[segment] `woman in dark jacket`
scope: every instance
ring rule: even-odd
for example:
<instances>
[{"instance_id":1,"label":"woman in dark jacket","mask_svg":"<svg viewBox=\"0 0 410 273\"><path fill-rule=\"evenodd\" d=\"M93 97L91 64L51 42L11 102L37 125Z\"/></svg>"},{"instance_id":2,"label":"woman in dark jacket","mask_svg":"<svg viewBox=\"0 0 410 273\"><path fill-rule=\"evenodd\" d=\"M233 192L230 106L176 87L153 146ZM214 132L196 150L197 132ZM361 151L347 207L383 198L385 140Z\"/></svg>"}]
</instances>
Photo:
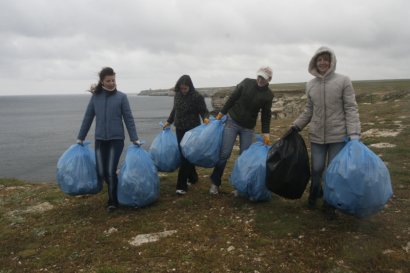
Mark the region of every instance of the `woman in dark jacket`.
<instances>
[{"instance_id":1,"label":"woman in dark jacket","mask_svg":"<svg viewBox=\"0 0 410 273\"><path fill-rule=\"evenodd\" d=\"M82 144L89 130L95 116L96 119L95 132L95 143L96 165L98 179L101 184L104 179L108 186L108 201L107 208L110 213L118 207L117 190L118 179L116 172L120 157L123 150L125 137L124 133L123 120L125 124L131 141L136 145L140 145L137 134L133 116L126 95L116 89L115 73L113 69L109 67L105 67L99 73L99 81L97 85L91 88L92 96L85 113L77 139L77 143Z\"/></svg>"},{"instance_id":2,"label":"woman in dark jacket","mask_svg":"<svg viewBox=\"0 0 410 273\"><path fill-rule=\"evenodd\" d=\"M253 79L247 78L237 85L235 89L230 96L215 119L221 119L223 115L227 115L227 119L224 127L220 157L210 177L212 182L209 192L212 194L219 194L219 188L221 184L225 167L233 149L237 137L239 134L240 144L240 154L247 149L252 144L254 132L259 112L261 117L261 130L264 136L264 143L268 145L270 142L269 134L270 130L271 114L272 101L274 96L272 91L269 87L269 83L272 78L272 69L269 67L261 67L257 72L257 78Z\"/></svg>"},{"instance_id":3,"label":"woman in dark jacket","mask_svg":"<svg viewBox=\"0 0 410 273\"><path fill-rule=\"evenodd\" d=\"M208 123L209 112L206 106L204 98L195 89L189 75L184 75L180 77L175 86L175 92L173 108L166 123L165 123L164 128L169 126L174 123L176 130L177 140L179 145L185 133L190 130L200 125L201 123L200 116L205 123ZM179 146L182 162L178 174L178 178L176 188L176 193L182 195L186 193L188 184L188 181L193 184L197 182L198 178L194 165L189 162L183 155L180 146Z\"/></svg>"}]
</instances>

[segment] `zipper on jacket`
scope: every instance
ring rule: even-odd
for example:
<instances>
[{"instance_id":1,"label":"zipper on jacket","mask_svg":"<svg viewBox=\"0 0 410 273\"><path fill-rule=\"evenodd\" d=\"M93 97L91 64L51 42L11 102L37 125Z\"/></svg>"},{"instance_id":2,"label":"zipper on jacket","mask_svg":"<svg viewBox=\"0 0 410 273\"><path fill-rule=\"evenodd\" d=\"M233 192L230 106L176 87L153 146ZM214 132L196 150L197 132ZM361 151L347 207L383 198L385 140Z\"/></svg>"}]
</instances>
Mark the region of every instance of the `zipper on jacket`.
<instances>
[{"instance_id":1,"label":"zipper on jacket","mask_svg":"<svg viewBox=\"0 0 410 273\"><path fill-rule=\"evenodd\" d=\"M325 145L326 143L326 99L325 84L325 80L324 77L322 81L323 97L324 101L323 102L324 113L322 114L324 114L323 131L323 140Z\"/></svg>"},{"instance_id":2,"label":"zipper on jacket","mask_svg":"<svg viewBox=\"0 0 410 273\"><path fill-rule=\"evenodd\" d=\"M104 139L107 140L107 134L108 130L107 128L108 124L107 119L107 102L108 98L107 94L105 94L104 111Z\"/></svg>"}]
</instances>

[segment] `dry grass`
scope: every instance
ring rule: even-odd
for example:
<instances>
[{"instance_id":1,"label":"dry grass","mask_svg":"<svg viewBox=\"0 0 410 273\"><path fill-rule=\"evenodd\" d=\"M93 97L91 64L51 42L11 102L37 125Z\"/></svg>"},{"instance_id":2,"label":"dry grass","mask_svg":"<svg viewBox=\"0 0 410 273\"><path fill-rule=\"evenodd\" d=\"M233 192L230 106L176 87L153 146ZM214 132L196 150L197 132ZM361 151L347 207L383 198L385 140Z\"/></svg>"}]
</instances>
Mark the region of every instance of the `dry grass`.
<instances>
[{"instance_id":1,"label":"dry grass","mask_svg":"<svg viewBox=\"0 0 410 273\"><path fill-rule=\"evenodd\" d=\"M395 130L401 130L397 137L384 138L370 136L362 140L367 144L387 142L398 146L382 149L372 148L388 165L393 182L394 196L383 211L367 219L360 220L340 213L336 221L326 221L320 210L308 210L305 205L306 193L301 200L289 201L276 196L268 203L254 203L231 196L232 188L227 181L233 161L228 164L221 195L211 197L208 193L210 169L200 169L200 182L190 188L187 196L179 197L175 195L176 172L161 177L161 196L157 202L144 209L125 209L109 214L105 211L106 193L83 197L70 197L65 195L54 185L31 184L10 179L0 179L0 273L11 272L240 272L327 272L331 273L378 272L409 273L410 263L410 174L408 170L410 163L410 99L408 88L406 93L400 95L394 89L389 98L381 96L365 97L359 102L363 131L373 128ZM133 246L128 243L136 235L176 230L173 235L138 246ZM286 129L292 120L272 121L274 137L279 137Z\"/></svg>"}]
</instances>

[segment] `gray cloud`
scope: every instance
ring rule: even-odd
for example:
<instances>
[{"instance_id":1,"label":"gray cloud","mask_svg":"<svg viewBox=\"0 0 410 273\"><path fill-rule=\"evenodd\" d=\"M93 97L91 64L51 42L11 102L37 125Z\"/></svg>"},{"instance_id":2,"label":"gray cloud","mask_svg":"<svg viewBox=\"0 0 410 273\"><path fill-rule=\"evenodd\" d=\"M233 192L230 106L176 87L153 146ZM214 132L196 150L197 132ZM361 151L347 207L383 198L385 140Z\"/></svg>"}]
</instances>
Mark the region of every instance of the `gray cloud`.
<instances>
[{"instance_id":1,"label":"gray cloud","mask_svg":"<svg viewBox=\"0 0 410 273\"><path fill-rule=\"evenodd\" d=\"M290 1L262 0L156 0L144 1L122 0L118 1L76 0L69 1L55 0L0 0L0 50L2 58L0 65L0 95L22 93L82 93L96 78L96 73L104 66L112 66L117 72L119 88L127 92L137 92L144 89L172 87L180 74L190 74L198 87L234 85L245 77L254 77L257 67L270 64L274 70L274 82L299 82L308 80L307 65L312 54L320 45L327 45L335 50L338 60L338 72L346 74L355 80L365 79L408 78L410 57L409 49L410 35L407 29L410 22L410 4L404 0L343 0L328 1L322 0Z\"/></svg>"}]
</instances>

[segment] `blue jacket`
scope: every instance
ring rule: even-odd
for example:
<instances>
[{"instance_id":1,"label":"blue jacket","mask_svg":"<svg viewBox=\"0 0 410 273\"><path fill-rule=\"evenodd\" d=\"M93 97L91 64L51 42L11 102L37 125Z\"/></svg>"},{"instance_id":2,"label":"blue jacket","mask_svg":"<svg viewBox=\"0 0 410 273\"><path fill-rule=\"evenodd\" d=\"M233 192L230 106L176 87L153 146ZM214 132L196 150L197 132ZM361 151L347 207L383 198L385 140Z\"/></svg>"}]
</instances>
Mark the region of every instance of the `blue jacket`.
<instances>
[{"instance_id":1,"label":"blue jacket","mask_svg":"<svg viewBox=\"0 0 410 273\"><path fill-rule=\"evenodd\" d=\"M95 139L102 140L125 139L123 120L126 126L131 141L138 140L134 119L132 114L126 94L119 91L108 92L103 90L100 94L93 94L87 107L77 139L84 140L92 124L94 117L96 117L95 135Z\"/></svg>"}]
</instances>

